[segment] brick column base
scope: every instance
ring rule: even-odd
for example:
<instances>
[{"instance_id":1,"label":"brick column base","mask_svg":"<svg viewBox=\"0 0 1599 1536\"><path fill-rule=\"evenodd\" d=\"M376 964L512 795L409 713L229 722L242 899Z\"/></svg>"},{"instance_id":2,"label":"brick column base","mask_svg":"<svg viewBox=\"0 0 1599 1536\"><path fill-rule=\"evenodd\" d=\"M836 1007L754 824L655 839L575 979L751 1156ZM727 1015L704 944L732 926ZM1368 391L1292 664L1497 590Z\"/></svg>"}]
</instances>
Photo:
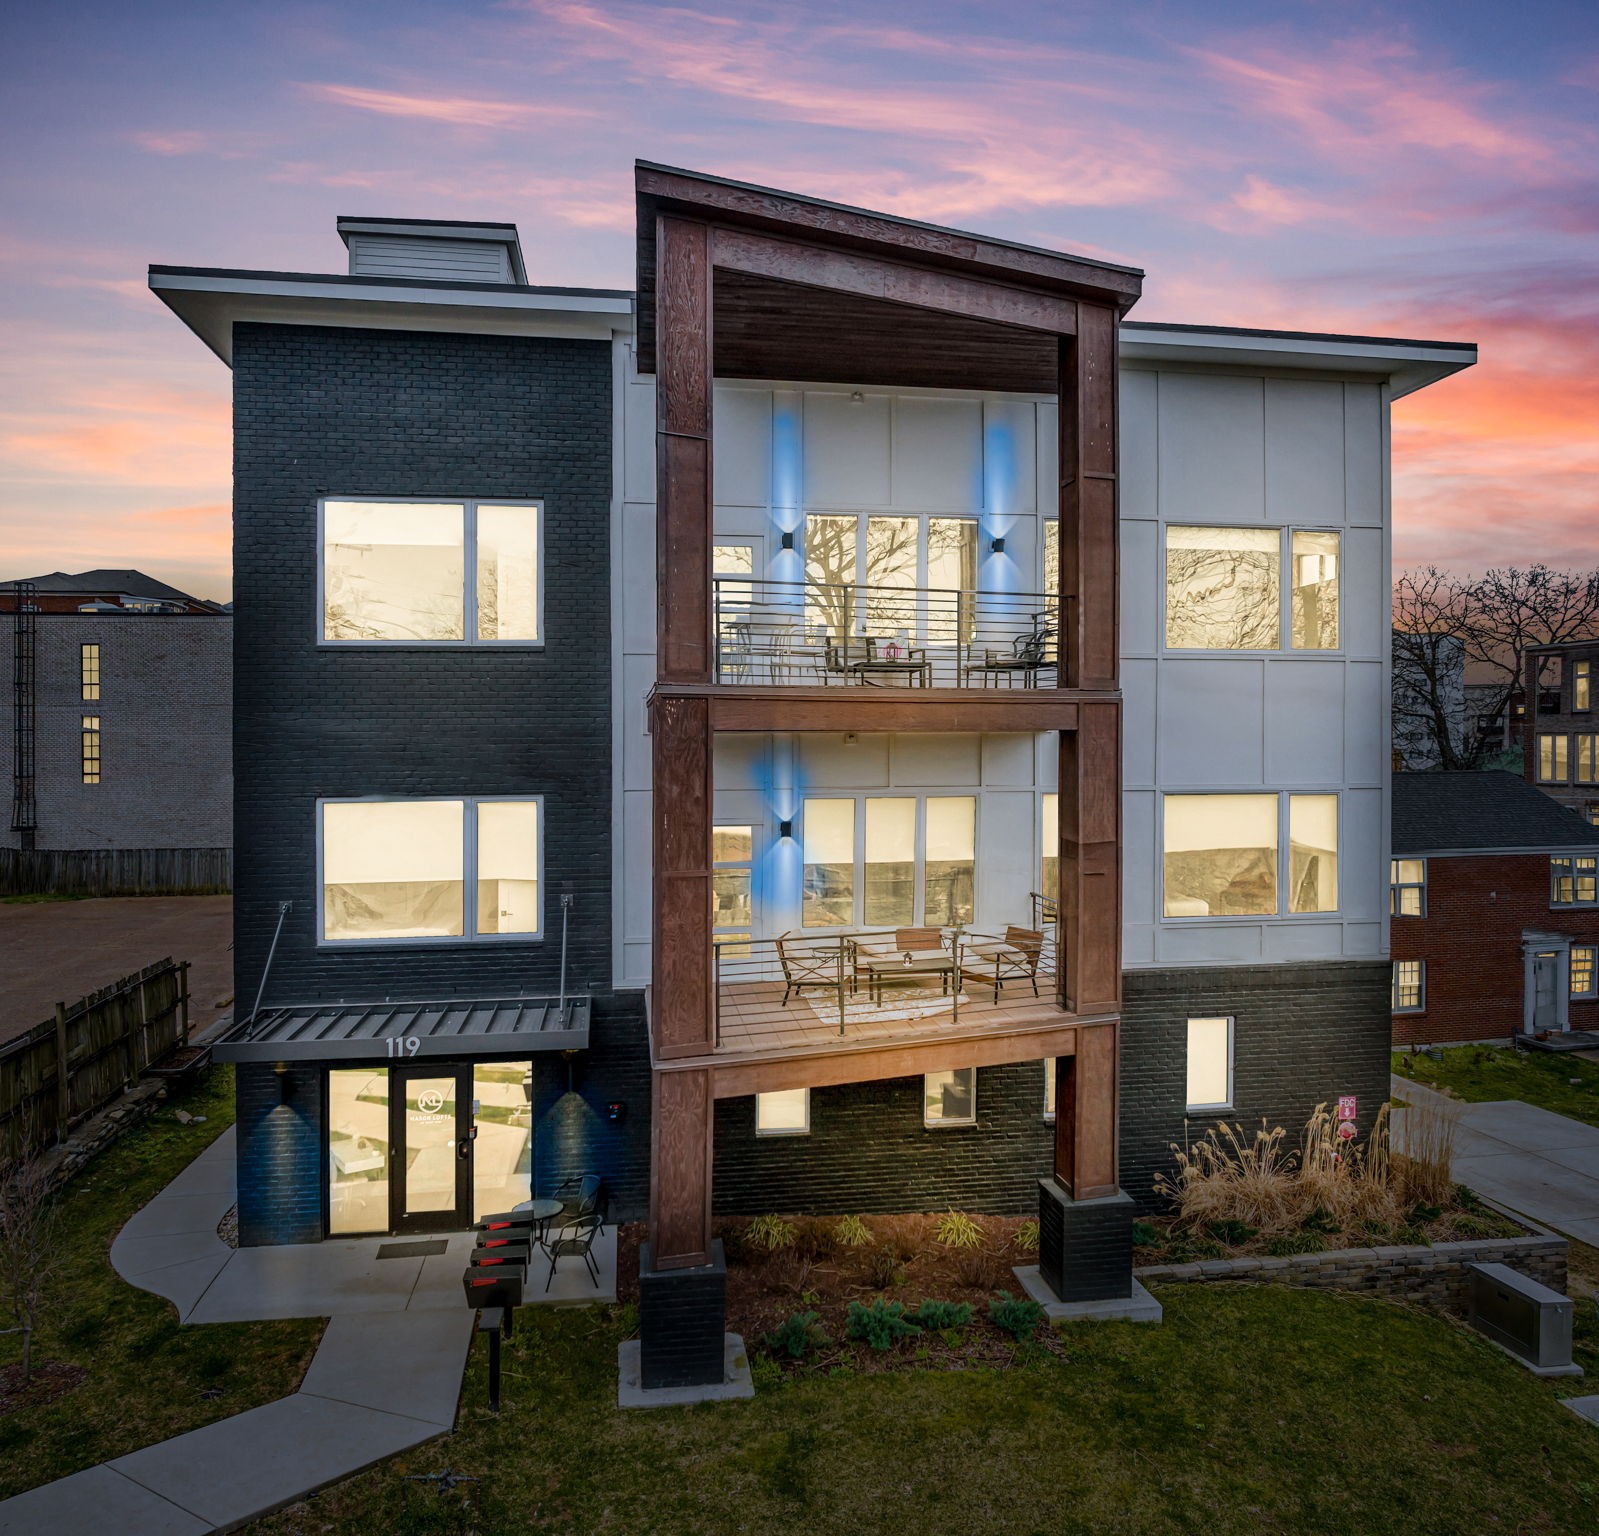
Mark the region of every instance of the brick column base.
<instances>
[{"instance_id":1,"label":"brick column base","mask_svg":"<svg viewBox=\"0 0 1599 1536\"><path fill-rule=\"evenodd\" d=\"M653 1270L649 1243L640 1249L640 1351L641 1383L644 1389L719 1384L724 1378L726 1264L721 1240L713 1240L709 1265L667 1270Z\"/></svg>"},{"instance_id":2,"label":"brick column base","mask_svg":"<svg viewBox=\"0 0 1599 1536\"><path fill-rule=\"evenodd\" d=\"M1052 1178L1039 1180L1039 1268L1042 1279L1062 1302L1074 1302L1125 1299L1132 1295L1132 1228L1135 1206L1130 1196L1122 1192L1107 1197L1080 1201L1072 1199Z\"/></svg>"}]
</instances>

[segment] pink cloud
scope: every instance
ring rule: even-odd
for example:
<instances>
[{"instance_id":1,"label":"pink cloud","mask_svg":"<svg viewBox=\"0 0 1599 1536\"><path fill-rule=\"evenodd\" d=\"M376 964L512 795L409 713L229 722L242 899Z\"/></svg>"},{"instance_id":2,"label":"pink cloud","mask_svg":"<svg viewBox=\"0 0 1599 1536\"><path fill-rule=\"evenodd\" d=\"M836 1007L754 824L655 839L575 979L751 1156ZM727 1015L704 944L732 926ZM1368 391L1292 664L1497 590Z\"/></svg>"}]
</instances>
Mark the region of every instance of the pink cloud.
<instances>
[{"instance_id":1,"label":"pink cloud","mask_svg":"<svg viewBox=\"0 0 1599 1536\"><path fill-rule=\"evenodd\" d=\"M60 401L52 410L36 413L0 439L7 454L24 470L50 477L107 480L142 486L214 486L225 472L230 450L231 414L226 394L205 395L174 390L147 389L132 381L95 387Z\"/></svg>"},{"instance_id":2,"label":"pink cloud","mask_svg":"<svg viewBox=\"0 0 1599 1536\"><path fill-rule=\"evenodd\" d=\"M592 118L596 114L590 109L550 102L526 102L483 98L433 96L331 83L303 83L298 89L314 99L386 116L415 119L463 127L489 129L516 129L536 124Z\"/></svg>"}]
</instances>

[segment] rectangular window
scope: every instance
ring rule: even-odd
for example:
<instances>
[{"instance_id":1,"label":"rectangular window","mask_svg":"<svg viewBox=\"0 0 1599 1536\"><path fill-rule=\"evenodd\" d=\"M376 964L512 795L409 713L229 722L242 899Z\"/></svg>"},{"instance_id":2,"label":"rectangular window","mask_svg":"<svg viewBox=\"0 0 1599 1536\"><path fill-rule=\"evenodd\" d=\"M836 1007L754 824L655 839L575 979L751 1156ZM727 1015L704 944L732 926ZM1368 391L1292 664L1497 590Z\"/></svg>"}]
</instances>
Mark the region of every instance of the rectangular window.
<instances>
[{"instance_id":1,"label":"rectangular window","mask_svg":"<svg viewBox=\"0 0 1599 1536\"><path fill-rule=\"evenodd\" d=\"M1574 782L1581 784L1593 784L1599 781L1599 734L1582 733L1573 736L1574 752Z\"/></svg>"},{"instance_id":2,"label":"rectangular window","mask_svg":"<svg viewBox=\"0 0 1599 1536\"><path fill-rule=\"evenodd\" d=\"M965 1068L924 1074L924 1125L931 1128L974 1125L976 1121L976 1068Z\"/></svg>"},{"instance_id":3,"label":"rectangular window","mask_svg":"<svg viewBox=\"0 0 1599 1536\"><path fill-rule=\"evenodd\" d=\"M1550 858L1551 880L1551 906L1595 905L1599 900L1599 856L1557 855Z\"/></svg>"},{"instance_id":4,"label":"rectangular window","mask_svg":"<svg viewBox=\"0 0 1599 1536\"><path fill-rule=\"evenodd\" d=\"M446 502L331 499L322 504L322 640L334 643L536 643L542 639L540 616L541 505L537 503Z\"/></svg>"},{"instance_id":5,"label":"rectangular window","mask_svg":"<svg viewBox=\"0 0 1599 1536\"><path fill-rule=\"evenodd\" d=\"M1400 960L1393 963L1391 1008L1393 1012L1422 1012L1425 1005L1425 962L1420 960Z\"/></svg>"},{"instance_id":6,"label":"rectangular window","mask_svg":"<svg viewBox=\"0 0 1599 1536\"><path fill-rule=\"evenodd\" d=\"M1587 945L1572 945L1569 952L1570 984L1570 994L1572 998L1591 999L1599 995L1599 979L1596 975L1596 965L1599 961L1599 947Z\"/></svg>"},{"instance_id":7,"label":"rectangular window","mask_svg":"<svg viewBox=\"0 0 1599 1536\"><path fill-rule=\"evenodd\" d=\"M541 931L540 848L541 801L529 796L520 799L328 801L321 804L322 940L329 943L537 937Z\"/></svg>"},{"instance_id":8,"label":"rectangular window","mask_svg":"<svg viewBox=\"0 0 1599 1536\"><path fill-rule=\"evenodd\" d=\"M1289 910L1294 913L1335 912L1338 907L1338 796L1328 795L1289 795L1290 885Z\"/></svg>"},{"instance_id":9,"label":"rectangular window","mask_svg":"<svg viewBox=\"0 0 1599 1536\"><path fill-rule=\"evenodd\" d=\"M1050 517L1043 524L1042 577L1042 593L1046 595L1057 594L1059 590L1060 570L1060 543L1059 534L1060 526L1058 517Z\"/></svg>"},{"instance_id":10,"label":"rectangular window","mask_svg":"<svg viewBox=\"0 0 1599 1536\"><path fill-rule=\"evenodd\" d=\"M1279 648L1280 533L1274 529L1171 526L1167 531L1166 580L1166 644L1172 649L1237 650L1274 650Z\"/></svg>"},{"instance_id":11,"label":"rectangular window","mask_svg":"<svg viewBox=\"0 0 1599 1536\"><path fill-rule=\"evenodd\" d=\"M950 928L972 922L974 910L975 842L976 800L971 796L928 798L925 803L924 923Z\"/></svg>"},{"instance_id":12,"label":"rectangular window","mask_svg":"<svg viewBox=\"0 0 1599 1536\"><path fill-rule=\"evenodd\" d=\"M1296 530L1292 534L1291 645L1296 650L1336 650L1339 645L1339 589L1340 536L1337 532Z\"/></svg>"},{"instance_id":13,"label":"rectangular window","mask_svg":"<svg viewBox=\"0 0 1599 1536\"><path fill-rule=\"evenodd\" d=\"M492 1213L507 1211L532 1199L532 1105L533 1077L531 1060L512 1061L481 1061L473 1064L472 1089L476 1135L473 1145L473 1220L480 1220Z\"/></svg>"},{"instance_id":14,"label":"rectangular window","mask_svg":"<svg viewBox=\"0 0 1599 1536\"><path fill-rule=\"evenodd\" d=\"M729 941L748 939L753 930L753 900L752 883L754 828L748 825L719 825L712 829L712 849L713 936L718 943L717 953L722 956L746 956L750 953L748 945Z\"/></svg>"},{"instance_id":15,"label":"rectangular window","mask_svg":"<svg viewBox=\"0 0 1599 1536\"><path fill-rule=\"evenodd\" d=\"M1591 661L1579 660L1573 662L1572 677L1572 707L1574 711L1589 711L1591 707Z\"/></svg>"},{"instance_id":16,"label":"rectangular window","mask_svg":"<svg viewBox=\"0 0 1599 1536\"><path fill-rule=\"evenodd\" d=\"M1537 738L1538 756L1538 780L1544 783L1565 783L1568 777L1568 738L1563 734L1540 733Z\"/></svg>"},{"instance_id":17,"label":"rectangular window","mask_svg":"<svg viewBox=\"0 0 1599 1536\"><path fill-rule=\"evenodd\" d=\"M1425 912L1426 863L1425 859L1393 859L1390 866L1390 910L1392 915L1421 916Z\"/></svg>"},{"instance_id":18,"label":"rectangular window","mask_svg":"<svg viewBox=\"0 0 1599 1536\"><path fill-rule=\"evenodd\" d=\"M1169 794L1164 796L1164 912L1167 917L1274 915L1278 910L1278 831L1279 797L1274 794Z\"/></svg>"},{"instance_id":19,"label":"rectangular window","mask_svg":"<svg viewBox=\"0 0 1599 1536\"><path fill-rule=\"evenodd\" d=\"M1231 1109L1233 1094L1233 1019L1229 1017L1206 1017L1187 1019L1186 1104L1189 1112Z\"/></svg>"},{"instance_id":20,"label":"rectangular window","mask_svg":"<svg viewBox=\"0 0 1599 1536\"><path fill-rule=\"evenodd\" d=\"M802 924L805 928L847 926L855 922L855 801L851 799L827 799L809 798L804 801Z\"/></svg>"},{"instance_id":21,"label":"rectangular window","mask_svg":"<svg viewBox=\"0 0 1599 1536\"><path fill-rule=\"evenodd\" d=\"M81 719L81 741L80 750L82 783L96 785L101 782L101 720L99 716L83 715Z\"/></svg>"},{"instance_id":22,"label":"rectangular window","mask_svg":"<svg viewBox=\"0 0 1599 1536\"><path fill-rule=\"evenodd\" d=\"M916 799L872 797L865 801L864 922L870 926L910 925L915 922Z\"/></svg>"},{"instance_id":23,"label":"rectangular window","mask_svg":"<svg viewBox=\"0 0 1599 1536\"><path fill-rule=\"evenodd\" d=\"M1584 816L1587 822L1591 825L1599 826L1599 802L1588 802L1584 808Z\"/></svg>"},{"instance_id":24,"label":"rectangular window","mask_svg":"<svg viewBox=\"0 0 1599 1536\"><path fill-rule=\"evenodd\" d=\"M1041 796L1041 895L1054 902L1058 895L1059 847L1058 794L1046 793Z\"/></svg>"},{"instance_id":25,"label":"rectangular window","mask_svg":"<svg viewBox=\"0 0 1599 1536\"><path fill-rule=\"evenodd\" d=\"M389 1074L386 1068L330 1068L327 1072L329 1236L387 1232L390 1226L390 1154Z\"/></svg>"},{"instance_id":26,"label":"rectangular window","mask_svg":"<svg viewBox=\"0 0 1599 1536\"><path fill-rule=\"evenodd\" d=\"M1043 1118L1052 1123L1056 1117L1057 1091L1057 1060L1053 1058L1046 1058L1043 1063L1044 1069L1044 1099Z\"/></svg>"},{"instance_id":27,"label":"rectangular window","mask_svg":"<svg viewBox=\"0 0 1599 1536\"><path fill-rule=\"evenodd\" d=\"M800 1088L755 1094L756 1136L792 1136L809 1134L809 1088Z\"/></svg>"},{"instance_id":28,"label":"rectangular window","mask_svg":"<svg viewBox=\"0 0 1599 1536\"><path fill-rule=\"evenodd\" d=\"M98 701L100 697L100 645L96 643L86 643L81 645L81 698L85 701Z\"/></svg>"}]
</instances>

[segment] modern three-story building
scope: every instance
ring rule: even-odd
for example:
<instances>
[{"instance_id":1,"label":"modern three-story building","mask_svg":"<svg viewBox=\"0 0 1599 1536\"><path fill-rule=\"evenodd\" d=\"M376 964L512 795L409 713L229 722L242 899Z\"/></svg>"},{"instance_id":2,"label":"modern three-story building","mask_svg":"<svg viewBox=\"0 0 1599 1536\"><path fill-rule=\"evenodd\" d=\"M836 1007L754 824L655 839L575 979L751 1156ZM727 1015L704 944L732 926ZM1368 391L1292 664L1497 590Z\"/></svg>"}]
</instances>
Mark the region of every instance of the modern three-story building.
<instances>
[{"instance_id":1,"label":"modern three-story building","mask_svg":"<svg viewBox=\"0 0 1599 1536\"><path fill-rule=\"evenodd\" d=\"M1388 1035L1389 404L1475 360L1469 345L1130 323L1138 271L661 167L639 166L636 293L529 285L511 226L343 219L350 271L338 277L153 267L151 286L235 370L238 1028L221 1053L239 1062L240 1240L255 1243L453 1226L583 1169L606 1176L617 1213L650 1220L642 1276L645 1384L714 1380L723 1368L718 1213L970 1208L1041 1215L1043 1282L1064 1300L1128 1296L1131 1216L1178 1144L1220 1119L1296 1124L1320 1101L1353 1096L1364 1127L1386 1096Z\"/></svg>"}]
</instances>

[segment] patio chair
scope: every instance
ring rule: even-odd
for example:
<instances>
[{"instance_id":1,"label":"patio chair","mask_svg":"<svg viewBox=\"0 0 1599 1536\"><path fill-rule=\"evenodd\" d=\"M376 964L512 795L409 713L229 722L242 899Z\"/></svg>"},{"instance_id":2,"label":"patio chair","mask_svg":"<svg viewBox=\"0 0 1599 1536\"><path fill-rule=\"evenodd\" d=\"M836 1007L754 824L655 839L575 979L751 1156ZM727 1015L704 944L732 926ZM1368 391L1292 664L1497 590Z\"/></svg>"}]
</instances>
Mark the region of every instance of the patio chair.
<instances>
[{"instance_id":1,"label":"patio chair","mask_svg":"<svg viewBox=\"0 0 1599 1536\"><path fill-rule=\"evenodd\" d=\"M943 929L932 927L906 927L896 929L889 933L860 935L851 942L851 991L856 991L861 981L871 982L873 970L862 964L863 957L879 959L911 953L915 954L947 949ZM945 974L941 979L943 989L948 990L949 977Z\"/></svg>"},{"instance_id":2,"label":"patio chair","mask_svg":"<svg viewBox=\"0 0 1599 1536\"><path fill-rule=\"evenodd\" d=\"M783 1006L787 1005L791 997L809 987L836 990L839 984L839 948L836 940L819 946L812 937L797 938L790 932L774 941L785 983Z\"/></svg>"},{"instance_id":3,"label":"patio chair","mask_svg":"<svg viewBox=\"0 0 1599 1536\"><path fill-rule=\"evenodd\" d=\"M1035 628L1034 632L1016 636L1006 649L985 648L981 660L968 661L963 670L968 680L975 676L980 678L984 687L993 679L996 683L1002 678L1013 687L1016 674L1021 674L1023 686L1034 686L1038 672L1055 665L1049 644L1052 635L1046 628Z\"/></svg>"},{"instance_id":4,"label":"patio chair","mask_svg":"<svg viewBox=\"0 0 1599 1536\"><path fill-rule=\"evenodd\" d=\"M600 1273L592 1254L593 1244L603 1225L597 1212L580 1218L546 1245L551 1259L545 1288L547 1293L553 1281L558 1260L562 1257L579 1256L584 1260L596 1288L600 1286Z\"/></svg>"},{"instance_id":5,"label":"patio chair","mask_svg":"<svg viewBox=\"0 0 1599 1536\"><path fill-rule=\"evenodd\" d=\"M1039 996L1037 976L1044 935L1039 931L1008 925L1003 942L979 939L969 942L960 969L961 976L992 987L994 1004L998 1005L1002 987L1010 982L1025 981L1030 982L1034 997Z\"/></svg>"},{"instance_id":6,"label":"patio chair","mask_svg":"<svg viewBox=\"0 0 1599 1536\"><path fill-rule=\"evenodd\" d=\"M563 1232L590 1216L598 1216L602 1234L608 1215L608 1194L602 1176L591 1173L583 1173L569 1177L556 1187L551 1198L562 1200L562 1210L550 1221L549 1228Z\"/></svg>"}]
</instances>

